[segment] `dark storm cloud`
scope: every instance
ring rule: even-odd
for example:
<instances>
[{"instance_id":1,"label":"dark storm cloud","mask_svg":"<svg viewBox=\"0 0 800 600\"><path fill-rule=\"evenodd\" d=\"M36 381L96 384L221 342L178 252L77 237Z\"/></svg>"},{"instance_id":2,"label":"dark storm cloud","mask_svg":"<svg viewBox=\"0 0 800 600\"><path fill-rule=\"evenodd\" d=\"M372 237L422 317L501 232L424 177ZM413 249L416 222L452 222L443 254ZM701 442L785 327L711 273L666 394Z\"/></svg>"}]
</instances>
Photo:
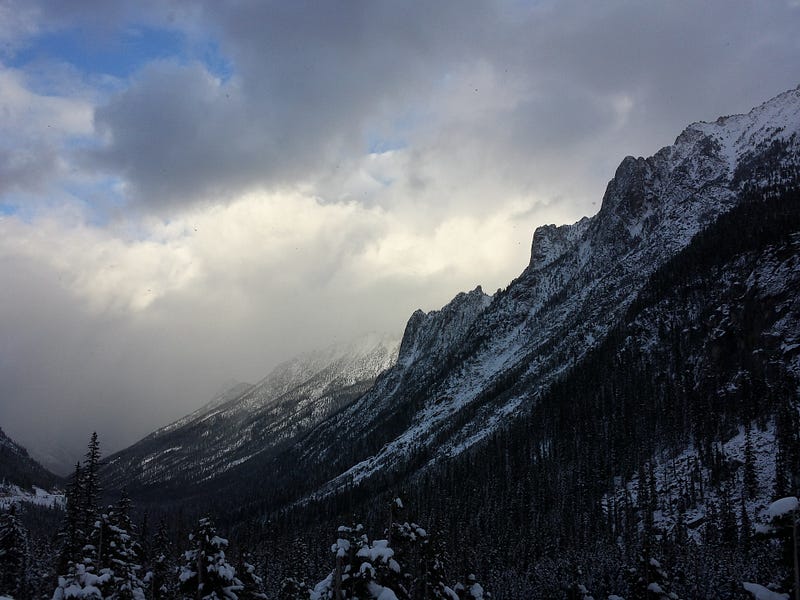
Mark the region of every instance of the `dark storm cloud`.
<instances>
[{"instance_id":1,"label":"dark storm cloud","mask_svg":"<svg viewBox=\"0 0 800 600\"><path fill-rule=\"evenodd\" d=\"M447 64L471 53L468 49L482 38L483 3L437 3L424 7L409 3L284 3L213 3L207 3L203 23L219 38L222 49L234 65L234 76L225 82L214 78L202 65L163 64L147 67L133 80L130 87L96 112L97 129L111 141L93 157L99 166L121 173L133 184L137 200L150 204L193 201L199 196L224 194L253 184L290 183L311 178L321 170L336 168L365 153L371 129L392 121L407 106L415 105L446 70Z\"/></svg>"},{"instance_id":2,"label":"dark storm cloud","mask_svg":"<svg viewBox=\"0 0 800 600\"><path fill-rule=\"evenodd\" d=\"M58 167L58 156L56 148L40 144L32 144L29 148L13 150L0 147L0 195L11 192L27 191L40 189L42 185Z\"/></svg>"},{"instance_id":3,"label":"dark storm cloud","mask_svg":"<svg viewBox=\"0 0 800 600\"><path fill-rule=\"evenodd\" d=\"M497 146L493 155L501 168L507 156L534 151L556 153L613 126L613 97L625 95L632 103L626 142L671 133L691 115L713 116L723 107L739 110L796 84L797 36L798 10L789 5L726 1L705 3L498 3L350 2L345 3L269 2L208 2L191 23L215 36L234 71L230 79L219 80L200 64L163 64L146 67L123 92L96 111L96 124L109 142L93 156L97 166L123 175L132 185L136 200L152 207L232 194L251 186L308 182L342 168L365 153L371 134L399 135L397 122L406 115L423 115L402 132L406 140L459 128L465 138L479 128L481 136L465 142ZM490 107L471 121L451 123L446 106L437 105L437 97L453 74L482 63L498 74L497 85L518 88L522 95L514 106ZM476 89L475 94L493 94L498 90ZM477 165L464 165L468 174Z\"/></svg>"}]
</instances>

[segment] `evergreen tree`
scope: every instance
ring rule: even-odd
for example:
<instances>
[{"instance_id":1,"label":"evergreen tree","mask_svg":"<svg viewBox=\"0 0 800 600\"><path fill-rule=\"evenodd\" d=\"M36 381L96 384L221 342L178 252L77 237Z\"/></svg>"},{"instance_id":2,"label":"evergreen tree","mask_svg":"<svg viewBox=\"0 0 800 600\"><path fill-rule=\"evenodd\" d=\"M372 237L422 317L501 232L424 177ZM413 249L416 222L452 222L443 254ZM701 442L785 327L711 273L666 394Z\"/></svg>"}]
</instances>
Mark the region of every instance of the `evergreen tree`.
<instances>
[{"instance_id":1,"label":"evergreen tree","mask_svg":"<svg viewBox=\"0 0 800 600\"><path fill-rule=\"evenodd\" d=\"M242 589L237 595L240 600L262 600L266 599L263 589L263 581L261 577L257 575L257 570L255 566L255 562L249 552L240 554L237 566L237 572L242 585Z\"/></svg>"},{"instance_id":2,"label":"evergreen tree","mask_svg":"<svg viewBox=\"0 0 800 600\"><path fill-rule=\"evenodd\" d=\"M242 588L242 582L237 578L235 569L226 561L225 550L229 541L217 535L216 528L209 517L201 518L196 529L190 536L191 548L184 553L184 562L179 573L180 587L183 598L201 600L237 600L237 594Z\"/></svg>"},{"instance_id":3,"label":"evergreen tree","mask_svg":"<svg viewBox=\"0 0 800 600\"><path fill-rule=\"evenodd\" d=\"M351 526L339 526L338 531L338 539L331 549L334 554L335 566L332 579L334 598L340 598L348 600L366 600L371 598L368 588L368 584L374 577L374 569L370 567L362 569L361 566L363 562L361 555L362 550L369 547L368 538L361 523Z\"/></svg>"},{"instance_id":4,"label":"evergreen tree","mask_svg":"<svg viewBox=\"0 0 800 600\"><path fill-rule=\"evenodd\" d=\"M473 574L467 575L466 584L459 583L455 585L453 589L459 600L489 600L489 594L485 592L483 586L478 582L476 576Z\"/></svg>"},{"instance_id":5,"label":"evergreen tree","mask_svg":"<svg viewBox=\"0 0 800 600\"><path fill-rule=\"evenodd\" d=\"M678 596L670 591L671 585L666 571L662 566L660 562L654 558L639 557L639 569L631 569L632 578L630 600L678 600Z\"/></svg>"},{"instance_id":6,"label":"evergreen tree","mask_svg":"<svg viewBox=\"0 0 800 600\"><path fill-rule=\"evenodd\" d=\"M749 423L745 428L744 463L743 482L745 491L748 499L754 499L758 491L758 481L755 466L755 452L753 446Z\"/></svg>"},{"instance_id":7,"label":"evergreen tree","mask_svg":"<svg viewBox=\"0 0 800 600\"><path fill-rule=\"evenodd\" d=\"M735 547L738 541L739 533L736 516L732 499L730 486L726 484L720 487L719 521L720 527L719 531L721 542L731 547Z\"/></svg>"},{"instance_id":8,"label":"evergreen tree","mask_svg":"<svg viewBox=\"0 0 800 600\"><path fill-rule=\"evenodd\" d=\"M741 498L740 515L739 547L747 554L750 551L752 539L752 523L747 508L747 506L744 493Z\"/></svg>"},{"instance_id":9,"label":"evergreen tree","mask_svg":"<svg viewBox=\"0 0 800 600\"><path fill-rule=\"evenodd\" d=\"M139 576L141 552L141 548L136 538L134 527L130 518L130 500L125 492L115 506L109 510L106 546L103 562L100 567L103 571L111 573L110 591L108 598L114 600L144 600L144 584Z\"/></svg>"},{"instance_id":10,"label":"evergreen tree","mask_svg":"<svg viewBox=\"0 0 800 600\"><path fill-rule=\"evenodd\" d=\"M759 528L762 535L766 535L780 541L782 548L782 554L780 562L785 566L788 576L783 583L785 587L794 591L794 598L800 596L800 548L798 544L798 531L800 527L800 501L797 497L789 496L775 501L766 510L767 525Z\"/></svg>"},{"instance_id":11,"label":"evergreen tree","mask_svg":"<svg viewBox=\"0 0 800 600\"><path fill-rule=\"evenodd\" d=\"M6 595L16 598L25 598L29 591L28 571L31 560L28 542L28 534L18 518L16 505L12 504L7 512L0 515L0 595Z\"/></svg>"},{"instance_id":12,"label":"evergreen tree","mask_svg":"<svg viewBox=\"0 0 800 600\"><path fill-rule=\"evenodd\" d=\"M83 517L81 525L84 532L88 532L92 528L97 511L97 507L100 494L99 469L101 465L100 458L100 449L97 432L93 432L90 439L85 457L82 473L82 488L83 502L81 508Z\"/></svg>"},{"instance_id":13,"label":"evergreen tree","mask_svg":"<svg viewBox=\"0 0 800 600\"><path fill-rule=\"evenodd\" d=\"M58 573L65 574L70 570L70 565L74 565L80 558L86 540L83 525L84 518L82 512L83 500L82 481L83 477L80 463L77 463L72 479L65 492L66 510L64 522L58 534L58 540L59 552L56 566Z\"/></svg>"},{"instance_id":14,"label":"evergreen tree","mask_svg":"<svg viewBox=\"0 0 800 600\"><path fill-rule=\"evenodd\" d=\"M59 558L59 574L57 587L53 595L53 600L64 600L74 598L104 598L113 582L113 573L108 570L101 572L103 558L107 544L106 533L110 526L107 515L99 515L98 509L100 452L97 434L93 433L91 437L83 466L76 466L73 482L68 493L67 504L67 514L61 532L61 550Z\"/></svg>"},{"instance_id":15,"label":"evergreen tree","mask_svg":"<svg viewBox=\"0 0 800 600\"><path fill-rule=\"evenodd\" d=\"M278 598L278 600L308 600L311 592L305 582L300 581L292 577L287 577L282 580Z\"/></svg>"},{"instance_id":16,"label":"evergreen tree","mask_svg":"<svg viewBox=\"0 0 800 600\"><path fill-rule=\"evenodd\" d=\"M394 552L389 546L389 540L378 540L370 544L362 524L351 526L339 526L338 531L339 537L331 548L335 561L335 567L325 580L319 582L311 593L312 600L377 600L396 600L403 596L398 596L398 592L403 593L401 589L389 587L395 583L394 578L386 576L388 571L392 571L395 575L401 572L400 567L393 558Z\"/></svg>"},{"instance_id":17,"label":"evergreen tree","mask_svg":"<svg viewBox=\"0 0 800 600\"><path fill-rule=\"evenodd\" d=\"M295 537L291 542L286 556L287 560L283 564L282 577L280 581L281 599L292 600L299 598L307 600L310 591L306 581L313 570L307 545L301 538Z\"/></svg>"},{"instance_id":18,"label":"evergreen tree","mask_svg":"<svg viewBox=\"0 0 800 600\"><path fill-rule=\"evenodd\" d=\"M177 591L174 581L177 571L177 567L175 563L173 546L166 526L166 522L162 520L153 541L151 553L151 561L150 568L145 577L149 596L153 600L173 600L176 596Z\"/></svg>"}]
</instances>

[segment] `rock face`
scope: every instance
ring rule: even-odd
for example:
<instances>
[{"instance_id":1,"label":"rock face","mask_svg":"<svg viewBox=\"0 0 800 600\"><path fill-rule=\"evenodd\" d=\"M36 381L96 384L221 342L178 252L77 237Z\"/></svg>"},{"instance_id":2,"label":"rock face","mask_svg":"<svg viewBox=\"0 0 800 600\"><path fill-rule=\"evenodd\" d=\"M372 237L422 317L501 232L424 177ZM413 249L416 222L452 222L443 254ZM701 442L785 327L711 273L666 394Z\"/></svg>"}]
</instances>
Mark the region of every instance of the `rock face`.
<instances>
[{"instance_id":1,"label":"rock face","mask_svg":"<svg viewBox=\"0 0 800 600\"><path fill-rule=\"evenodd\" d=\"M246 468L277 453L287 441L299 436L369 388L379 374L395 363L398 350L398 341L386 336L371 335L346 344L299 356L280 365L256 385L238 383L195 412L155 432L129 448L110 456L103 471L104 484L109 491L126 487L134 493L154 492L179 496L192 494L195 486L206 484L233 470Z\"/></svg>"},{"instance_id":2,"label":"rock face","mask_svg":"<svg viewBox=\"0 0 800 600\"><path fill-rule=\"evenodd\" d=\"M536 408L555 383L562 380L624 325L634 309L641 310L641 295L662 267L678 259L701 234L750 201L754 207L748 215L757 217L758 207L800 186L800 88L786 92L745 114L690 125L669 145L648 158L625 157L607 187L599 213L571 225L539 227L534 233L529 266L506 289L488 297L480 288L458 295L440 311L415 312L408 321L395 364L387 358L360 372L349 359L335 367L308 367L302 362L285 364L255 388L156 433L108 461L107 480L118 485L131 477L152 489L167 482L184 495L222 473L238 473L236 482L252 481L245 494L260 498L265 508L276 508L299 500L327 497L366 480L397 481L459 455ZM799 378L796 334L789 334L798 317L796 294L792 305L786 286L797 279L797 249L784 239L785 257L762 252L758 268L771 263L782 273L763 272L747 289L784 307L771 334L791 340L782 361ZM649 319L634 353L658 347L671 304ZM696 342L698 352L715 354L713 338ZM268 477L284 494L258 487L256 479ZM735 286L719 290L720 297L735 297ZM700 313L689 307L684 317L689 322ZM740 276L732 266L731 285ZM714 253L714 245L705 245L704 254ZM244 463L253 468L244 473L238 466Z\"/></svg>"},{"instance_id":3,"label":"rock face","mask_svg":"<svg viewBox=\"0 0 800 600\"><path fill-rule=\"evenodd\" d=\"M784 186L797 185L800 160L800 89L788 91L745 114L691 125L673 143L649 158L625 157L608 185L599 213L572 225L540 227L534 232L530 264L520 277L490 300L478 291L458 295L448 306L426 315L418 311L411 317L401 347L401 359L362 398L320 425L304 456L325 456L342 470L317 491L323 495L378 473L404 470L420 454L428 461L457 454L490 435L514 415L529 408L549 385L600 343L623 316L652 273L687 246L696 235L756 190L766 198Z\"/></svg>"}]
</instances>

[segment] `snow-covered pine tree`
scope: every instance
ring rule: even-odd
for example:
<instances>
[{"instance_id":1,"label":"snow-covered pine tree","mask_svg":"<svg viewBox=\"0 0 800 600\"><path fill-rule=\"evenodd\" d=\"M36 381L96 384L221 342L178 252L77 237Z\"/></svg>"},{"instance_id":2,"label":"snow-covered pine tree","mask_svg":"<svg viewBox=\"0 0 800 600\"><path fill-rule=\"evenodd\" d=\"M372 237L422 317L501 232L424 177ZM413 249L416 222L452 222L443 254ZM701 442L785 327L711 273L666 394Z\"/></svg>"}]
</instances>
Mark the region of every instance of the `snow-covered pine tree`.
<instances>
[{"instance_id":1,"label":"snow-covered pine tree","mask_svg":"<svg viewBox=\"0 0 800 600\"><path fill-rule=\"evenodd\" d=\"M278 600L308 600L311 592L306 583L298 580L292 577L287 577L282 580L280 589L279 591Z\"/></svg>"},{"instance_id":2,"label":"snow-covered pine tree","mask_svg":"<svg viewBox=\"0 0 800 600\"><path fill-rule=\"evenodd\" d=\"M102 559L102 531L105 525L98 517L97 499L100 491L99 482L100 451L97 433L92 433L83 467L76 466L75 476L67 500L67 512L61 538L62 546L59 558L58 583L53 595L53 600L65 600L75 598L87 599L92 598L103 599L111 578L111 573L100 573L99 566ZM101 548L96 545L100 540Z\"/></svg>"},{"instance_id":3,"label":"snow-covered pine tree","mask_svg":"<svg viewBox=\"0 0 800 600\"><path fill-rule=\"evenodd\" d=\"M184 553L184 561L179 574L181 597L187 600L238 600L237 594L242 588L242 582L237 578L235 568L226 562L225 551L229 541L217 535L216 528L209 517L200 518L197 528L190 536L191 548Z\"/></svg>"},{"instance_id":4,"label":"snow-covered pine tree","mask_svg":"<svg viewBox=\"0 0 800 600\"><path fill-rule=\"evenodd\" d=\"M111 578L108 596L109 600L144 600L144 584L139 575L141 567L141 549L136 537L134 527L130 517L131 501L124 491L122 496L115 506L109 509L108 518L107 545L103 561L100 567L103 572L111 572Z\"/></svg>"},{"instance_id":5,"label":"snow-covered pine tree","mask_svg":"<svg viewBox=\"0 0 800 600\"><path fill-rule=\"evenodd\" d=\"M240 600L265 600L267 597L264 591L263 580L257 573L254 559L250 553L241 553L237 562L237 570L238 576L242 584L242 589L237 595Z\"/></svg>"},{"instance_id":6,"label":"snow-covered pine tree","mask_svg":"<svg viewBox=\"0 0 800 600\"><path fill-rule=\"evenodd\" d=\"M28 543L28 533L18 518L16 505L12 504L8 511L0 515L0 595L5 595L15 598L23 598L27 596L29 591L28 570L30 562L30 555Z\"/></svg>"},{"instance_id":7,"label":"snow-covered pine tree","mask_svg":"<svg viewBox=\"0 0 800 600\"><path fill-rule=\"evenodd\" d=\"M98 501L100 496L99 469L101 465L100 458L100 449L97 432L93 432L89 442L82 471L82 482L81 486L83 497L83 502L81 508L83 520L81 524L84 531L89 532L93 525L97 510Z\"/></svg>"},{"instance_id":8,"label":"snow-covered pine tree","mask_svg":"<svg viewBox=\"0 0 800 600\"><path fill-rule=\"evenodd\" d=\"M74 565L79 559L83 548L86 542L83 526L82 503L83 499L82 482L83 477L80 463L76 463L72 479L65 492L66 510L64 521L58 534L58 556L56 569L59 574L67 574L70 570L70 565Z\"/></svg>"},{"instance_id":9,"label":"snow-covered pine tree","mask_svg":"<svg viewBox=\"0 0 800 600\"><path fill-rule=\"evenodd\" d=\"M459 600L489 600L490 596L479 582L474 574L469 574L466 580L466 584L458 583L453 588Z\"/></svg>"},{"instance_id":10,"label":"snow-covered pine tree","mask_svg":"<svg viewBox=\"0 0 800 600\"><path fill-rule=\"evenodd\" d=\"M334 570L332 574L333 598L352 600L368 600L371 596L368 590L368 583L374 578L374 569L360 569L363 562L359 555L362 549L369 547L369 541L362 524L356 524L352 526L340 526L337 531L338 535L337 541L331 548L335 562Z\"/></svg>"},{"instance_id":11,"label":"snow-covered pine tree","mask_svg":"<svg viewBox=\"0 0 800 600\"><path fill-rule=\"evenodd\" d=\"M781 541L782 551L781 561L789 574L783 584L785 588L793 590L794 598L800 598L800 547L798 547L798 533L800 529L800 499L794 496L788 496L777 500L770 504L764 514L767 524L761 524L756 528L759 534L776 539Z\"/></svg>"},{"instance_id":12,"label":"snow-covered pine tree","mask_svg":"<svg viewBox=\"0 0 800 600\"><path fill-rule=\"evenodd\" d=\"M747 505L745 497L745 493L744 489L740 501L740 515L739 520L740 524L739 533L739 546L745 554L748 554L751 548L752 542L752 537L753 533L751 520L747 509Z\"/></svg>"},{"instance_id":13,"label":"snow-covered pine tree","mask_svg":"<svg viewBox=\"0 0 800 600\"><path fill-rule=\"evenodd\" d=\"M286 555L286 559L282 564L282 570L280 584L279 600L308 600L310 591L306 581L313 569L309 555L308 547L302 538L296 537L289 545Z\"/></svg>"},{"instance_id":14,"label":"snow-covered pine tree","mask_svg":"<svg viewBox=\"0 0 800 600\"><path fill-rule=\"evenodd\" d=\"M419 597L425 600L451 600L455 594L445 583L446 579L445 568L442 549L438 538L428 536L423 541L421 552L423 558L422 587ZM419 584L415 590L420 591Z\"/></svg>"},{"instance_id":15,"label":"snow-covered pine tree","mask_svg":"<svg viewBox=\"0 0 800 600\"><path fill-rule=\"evenodd\" d=\"M389 503L390 525L386 535L393 553L393 558L389 563L378 565L378 579L382 584L391 588L400 599L407 598L426 600L448 600L455 594L445 583L444 563L441 548L438 542L426 529L416 523L405 520L406 508L401 498L396 498Z\"/></svg>"},{"instance_id":16,"label":"snow-covered pine tree","mask_svg":"<svg viewBox=\"0 0 800 600\"><path fill-rule=\"evenodd\" d=\"M582 569L579 566L576 570L576 575L575 580L569 587L567 591L567 600L595 600L584 583L585 577Z\"/></svg>"},{"instance_id":17,"label":"snow-covered pine tree","mask_svg":"<svg viewBox=\"0 0 800 600\"><path fill-rule=\"evenodd\" d=\"M721 542L726 545L731 547L735 547L738 541L738 528L732 495L731 484L729 482L720 486L719 491L719 506L720 534Z\"/></svg>"},{"instance_id":18,"label":"snow-covered pine tree","mask_svg":"<svg viewBox=\"0 0 800 600\"><path fill-rule=\"evenodd\" d=\"M633 577L630 588L631 589L630 600L678 600L678 596L674 593L670 591L671 585L668 575L666 571L657 559L640 556L639 560L640 566L638 570L632 568L631 573Z\"/></svg>"},{"instance_id":19,"label":"snow-covered pine tree","mask_svg":"<svg viewBox=\"0 0 800 600\"><path fill-rule=\"evenodd\" d=\"M331 548L335 561L334 570L322 581L315 586L310 595L311 600L400 600L396 589L391 589L392 582L381 578L389 570L398 573L399 565L393 568L392 563L396 563L393 558L394 552L389 546L388 540L377 540L370 544L362 524L351 526L339 526L338 531L339 538Z\"/></svg>"},{"instance_id":20,"label":"snow-covered pine tree","mask_svg":"<svg viewBox=\"0 0 800 600\"><path fill-rule=\"evenodd\" d=\"M150 568L144 578L147 588L149 598L153 600L173 600L177 594L175 582L177 567L175 562L173 545L167 529L166 522L162 520L152 543Z\"/></svg>"}]
</instances>

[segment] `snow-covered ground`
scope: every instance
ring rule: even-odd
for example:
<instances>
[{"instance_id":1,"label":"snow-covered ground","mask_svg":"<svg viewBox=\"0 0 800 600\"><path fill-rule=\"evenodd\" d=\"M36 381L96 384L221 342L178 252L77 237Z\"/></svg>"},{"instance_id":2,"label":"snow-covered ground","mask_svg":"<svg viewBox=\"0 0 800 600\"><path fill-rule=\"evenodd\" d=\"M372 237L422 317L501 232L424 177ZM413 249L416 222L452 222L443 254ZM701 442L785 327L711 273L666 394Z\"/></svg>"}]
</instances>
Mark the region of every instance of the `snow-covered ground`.
<instances>
[{"instance_id":1,"label":"snow-covered ground","mask_svg":"<svg viewBox=\"0 0 800 600\"><path fill-rule=\"evenodd\" d=\"M33 490L26 490L19 487L19 486L0 483L0 510L6 510L13 504L25 503L50 508L63 508L65 505L65 497L63 493L57 492L50 492L34 486Z\"/></svg>"},{"instance_id":2,"label":"snow-covered ground","mask_svg":"<svg viewBox=\"0 0 800 600\"><path fill-rule=\"evenodd\" d=\"M677 455L656 457L653 469L659 501L659 505L653 516L655 528L669 533L678 521L679 500L694 476L696 488L703 487L703 492L696 493L700 499L683 513L689 536L699 543L702 539L701 533L706 520L710 500L718 504L720 500L713 486L709 485L710 475L707 467L702 467L696 448L690 447ZM771 492L774 486L775 454L776 443L774 433L774 426L770 424L764 431L755 427L749 430L759 491L755 498L746 501L748 514L754 523L765 520L771 500ZM719 449L727 462L737 468L731 480L730 496L735 502L737 516L739 512L739 500L742 496L744 458L746 438L744 429L740 428L737 434L722 445ZM625 502L631 505L637 505L639 486L638 476L634 475L631 480L623 483L618 477L614 500L618 506ZM611 499L607 496L604 502L608 508L611 504Z\"/></svg>"}]
</instances>

